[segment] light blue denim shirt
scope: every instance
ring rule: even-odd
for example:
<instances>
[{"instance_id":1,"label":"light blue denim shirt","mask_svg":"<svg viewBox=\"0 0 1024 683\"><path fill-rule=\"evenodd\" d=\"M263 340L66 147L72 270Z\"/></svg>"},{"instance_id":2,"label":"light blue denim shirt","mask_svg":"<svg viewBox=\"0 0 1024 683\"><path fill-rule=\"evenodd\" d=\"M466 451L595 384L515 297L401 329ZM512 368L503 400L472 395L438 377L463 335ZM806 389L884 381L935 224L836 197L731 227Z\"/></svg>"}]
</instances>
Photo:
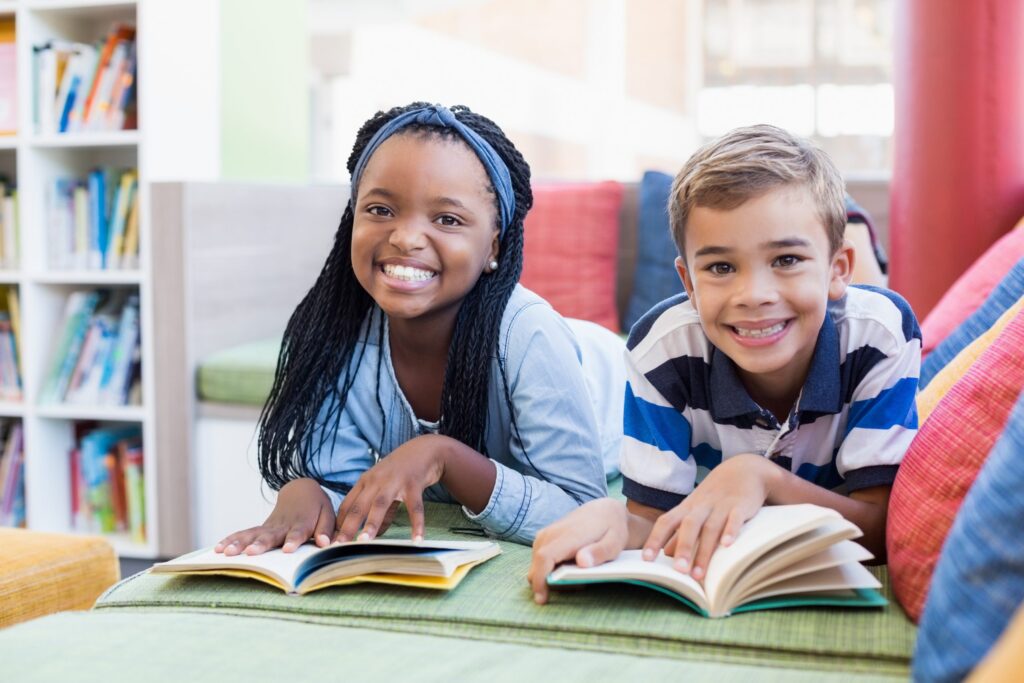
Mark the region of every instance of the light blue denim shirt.
<instances>
[{"instance_id":1,"label":"light blue denim shirt","mask_svg":"<svg viewBox=\"0 0 1024 683\"><path fill-rule=\"evenodd\" d=\"M494 537L531 543L538 531L584 502L606 495L606 464L615 462L622 434L622 396L624 388L624 344L614 334L591 324L574 322L572 327L541 298L518 285L510 298L502 318L498 350L503 361L519 434L514 429L497 358L492 358L486 436L487 451L498 472L488 504L476 515L463 507L464 514ZM380 334L380 309L374 308L368 320L369 335L336 432L325 435L324 445L314 459L318 470L326 479L352 485L374 462L408 441L431 430L419 422L397 382L390 355L386 317L382 340ZM455 502L439 483L425 491L425 500ZM344 495L325 488L337 509ZM361 357L358 347L352 357Z\"/></svg>"}]
</instances>

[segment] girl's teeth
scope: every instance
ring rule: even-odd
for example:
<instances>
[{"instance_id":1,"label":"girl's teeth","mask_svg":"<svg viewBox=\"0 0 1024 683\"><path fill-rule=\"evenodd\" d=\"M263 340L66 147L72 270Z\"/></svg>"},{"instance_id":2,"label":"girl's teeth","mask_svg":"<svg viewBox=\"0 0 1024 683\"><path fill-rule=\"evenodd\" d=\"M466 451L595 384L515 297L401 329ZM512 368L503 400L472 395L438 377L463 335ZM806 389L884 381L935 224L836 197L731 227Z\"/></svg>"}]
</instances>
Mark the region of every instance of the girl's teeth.
<instances>
[{"instance_id":1,"label":"girl's teeth","mask_svg":"<svg viewBox=\"0 0 1024 683\"><path fill-rule=\"evenodd\" d=\"M383 268L384 272L390 277L407 281L422 281L430 279L434 277L436 273L407 266L387 264Z\"/></svg>"},{"instance_id":2,"label":"girl's teeth","mask_svg":"<svg viewBox=\"0 0 1024 683\"><path fill-rule=\"evenodd\" d=\"M738 327L734 328L740 336L751 338L762 338L776 334L781 331L785 326L785 322L782 322L770 327L758 329L746 329Z\"/></svg>"}]
</instances>

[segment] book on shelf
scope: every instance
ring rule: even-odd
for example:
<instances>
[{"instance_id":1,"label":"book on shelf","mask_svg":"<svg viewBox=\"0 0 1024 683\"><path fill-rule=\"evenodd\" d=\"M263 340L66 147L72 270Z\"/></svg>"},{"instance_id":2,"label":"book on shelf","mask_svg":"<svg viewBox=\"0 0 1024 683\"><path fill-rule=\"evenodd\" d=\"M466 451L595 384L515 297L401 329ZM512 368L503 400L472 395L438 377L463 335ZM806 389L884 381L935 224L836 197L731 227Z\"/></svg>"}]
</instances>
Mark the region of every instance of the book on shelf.
<instances>
[{"instance_id":1,"label":"book on shelf","mask_svg":"<svg viewBox=\"0 0 1024 683\"><path fill-rule=\"evenodd\" d=\"M7 269L16 269L19 265L19 249L20 239L18 222L17 191L6 177L0 175L0 268Z\"/></svg>"},{"instance_id":2,"label":"book on shelf","mask_svg":"<svg viewBox=\"0 0 1024 683\"><path fill-rule=\"evenodd\" d=\"M24 472L23 429L21 421L17 419L0 419L0 526L14 526L19 527L25 525Z\"/></svg>"},{"instance_id":3,"label":"book on shelf","mask_svg":"<svg viewBox=\"0 0 1024 683\"><path fill-rule=\"evenodd\" d=\"M84 131L104 131L119 130L134 123L129 113L134 107L136 55L134 26L116 23L104 38L92 44L57 40L51 40L34 46L32 67L34 88L33 115L39 134L50 134Z\"/></svg>"},{"instance_id":4,"label":"book on shelf","mask_svg":"<svg viewBox=\"0 0 1024 683\"><path fill-rule=\"evenodd\" d=\"M136 169L115 169L107 167L92 169L86 178L56 178L47 185L46 220L49 230L49 264L56 269L123 269L137 267L138 236L137 232L138 178Z\"/></svg>"},{"instance_id":5,"label":"book on shelf","mask_svg":"<svg viewBox=\"0 0 1024 683\"><path fill-rule=\"evenodd\" d=\"M733 543L716 549L711 558L703 583L673 568L673 559L662 553L652 561L642 560L640 550L626 550L611 562L583 569L572 563L561 565L550 574L547 581L550 586L560 587L599 583L628 583L648 587L673 597L703 616L717 618L740 612L784 607L821 605L857 607L877 607L887 603L876 589L882 584L860 563L873 557L870 552L851 540L862 535L860 530L834 510L810 504L765 506L746 523Z\"/></svg>"},{"instance_id":6,"label":"book on shelf","mask_svg":"<svg viewBox=\"0 0 1024 683\"><path fill-rule=\"evenodd\" d=\"M72 291L67 300L59 334L40 399L46 403L65 403L75 405L130 405L134 384L139 381L140 339L139 299L136 292L124 290Z\"/></svg>"},{"instance_id":7,"label":"book on shelf","mask_svg":"<svg viewBox=\"0 0 1024 683\"><path fill-rule=\"evenodd\" d=\"M145 543L145 502L141 430L138 425L97 427L91 423L78 423L76 427L76 443L69 453L69 465L71 484L71 527L77 531L91 533L129 532L134 542Z\"/></svg>"},{"instance_id":8,"label":"book on shelf","mask_svg":"<svg viewBox=\"0 0 1024 683\"><path fill-rule=\"evenodd\" d=\"M17 93L16 40L15 21L12 15L0 18L0 135L15 135L17 131Z\"/></svg>"},{"instance_id":9,"label":"book on shelf","mask_svg":"<svg viewBox=\"0 0 1024 683\"><path fill-rule=\"evenodd\" d=\"M22 396L20 328L20 310L17 286L3 284L0 288L0 400L9 401L20 401Z\"/></svg>"},{"instance_id":10,"label":"book on shelf","mask_svg":"<svg viewBox=\"0 0 1024 683\"><path fill-rule=\"evenodd\" d=\"M276 587L290 594L301 595L324 588L364 582L446 590L454 589L473 567L501 553L497 543L486 541L418 541L394 539L375 539L334 544L323 548L307 543L288 554L279 549L251 556L245 554L228 556L210 549L201 550L154 566L151 571L156 573L214 575L254 579Z\"/></svg>"}]
</instances>

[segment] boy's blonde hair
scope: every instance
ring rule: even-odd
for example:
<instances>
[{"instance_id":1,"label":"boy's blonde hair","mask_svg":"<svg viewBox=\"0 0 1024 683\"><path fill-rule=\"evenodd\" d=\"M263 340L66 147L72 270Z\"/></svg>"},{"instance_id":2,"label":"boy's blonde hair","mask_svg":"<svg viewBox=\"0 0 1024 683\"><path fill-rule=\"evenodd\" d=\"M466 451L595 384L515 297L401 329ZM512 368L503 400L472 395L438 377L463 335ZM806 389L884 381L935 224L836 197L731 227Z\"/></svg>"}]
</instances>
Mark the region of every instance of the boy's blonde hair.
<instances>
[{"instance_id":1,"label":"boy's blonde hair","mask_svg":"<svg viewBox=\"0 0 1024 683\"><path fill-rule=\"evenodd\" d=\"M698 149L689 159L674 179L669 202L669 212L671 232L681 257L685 259L685 228L691 210L697 206L715 209L732 209L773 189L784 186L803 186L811 192L827 235L832 255L843 245L846 220L843 180L831 159L811 142L772 125L757 125L736 129Z\"/></svg>"}]
</instances>

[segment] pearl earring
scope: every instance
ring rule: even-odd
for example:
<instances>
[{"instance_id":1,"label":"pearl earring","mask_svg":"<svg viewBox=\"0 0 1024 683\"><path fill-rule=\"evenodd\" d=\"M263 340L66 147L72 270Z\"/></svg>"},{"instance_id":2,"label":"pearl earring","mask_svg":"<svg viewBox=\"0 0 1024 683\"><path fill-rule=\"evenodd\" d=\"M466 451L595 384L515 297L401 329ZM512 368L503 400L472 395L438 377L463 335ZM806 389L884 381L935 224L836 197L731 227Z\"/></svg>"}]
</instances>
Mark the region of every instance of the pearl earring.
<instances>
[{"instance_id":1,"label":"pearl earring","mask_svg":"<svg viewBox=\"0 0 1024 683\"><path fill-rule=\"evenodd\" d=\"M497 270L499 265L497 260L496 259L492 259L488 264L488 269L492 272Z\"/></svg>"}]
</instances>

